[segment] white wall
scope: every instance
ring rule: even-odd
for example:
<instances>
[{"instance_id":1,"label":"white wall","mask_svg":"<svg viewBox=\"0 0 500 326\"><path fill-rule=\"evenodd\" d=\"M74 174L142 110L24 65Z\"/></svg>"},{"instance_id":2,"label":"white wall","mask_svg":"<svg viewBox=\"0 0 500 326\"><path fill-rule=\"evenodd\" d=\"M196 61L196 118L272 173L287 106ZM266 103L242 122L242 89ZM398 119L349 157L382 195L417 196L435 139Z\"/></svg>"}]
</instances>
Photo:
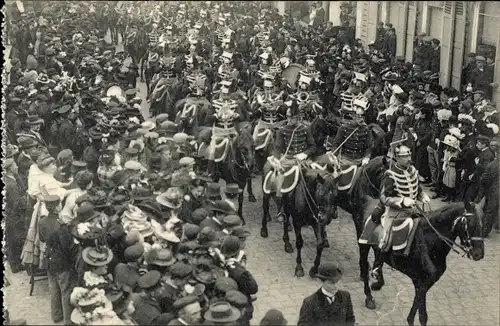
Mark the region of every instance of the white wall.
<instances>
[{"instance_id":1,"label":"white wall","mask_svg":"<svg viewBox=\"0 0 500 326\"><path fill-rule=\"evenodd\" d=\"M330 1L329 6L329 22L330 20L333 24L333 26L341 26L340 15L341 10L340 9L341 1Z\"/></svg>"}]
</instances>

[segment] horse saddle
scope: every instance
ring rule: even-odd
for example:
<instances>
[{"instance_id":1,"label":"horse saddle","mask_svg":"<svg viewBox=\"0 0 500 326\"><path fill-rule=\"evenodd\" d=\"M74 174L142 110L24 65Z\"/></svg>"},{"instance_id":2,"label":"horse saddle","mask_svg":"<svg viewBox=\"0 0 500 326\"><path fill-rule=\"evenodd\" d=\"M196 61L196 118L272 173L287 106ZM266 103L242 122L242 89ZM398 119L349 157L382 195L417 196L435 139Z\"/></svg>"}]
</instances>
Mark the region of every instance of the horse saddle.
<instances>
[{"instance_id":1,"label":"horse saddle","mask_svg":"<svg viewBox=\"0 0 500 326\"><path fill-rule=\"evenodd\" d=\"M397 218L393 219L389 231L388 239L384 251L388 251L391 249L396 254L408 255L411 247L420 218L415 218L407 217L405 218ZM379 245L384 235L384 231L382 226L373 222L370 216L367 220L362 234L358 241L360 244L375 245Z\"/></svg>"},{"instance_id":2,"label":"horse saddle","mask_svg":"<svg viewBox=\"0 0 500 326\"><path fill-rule=\"evenodd\" d=\"M282 172L283 180L280 191L284 194L289 193L295 189L298 183L300 176L300 167L297 165L293 165L289 167L285 167L285 170ZM263 190L265 194L275 193L277 190L277 180L279 172L273 169L266 174L263 184Z\"/></svg>"},{"instance_id":3,"label":"horse saddle","mask_svg":"<svg viewBox=\"0 0 500 326\"><path fill-rule=\"evenodd\" d=\"M272 130L268 128L264 128L264 129L259 130L254 139L255 149L256 150L260 150L266 148L271 138L272 134Z\"/></svg>"},{"instance_id":4,"label":"horse saddle","mask_svg":"<svg viewBox=\"0 0 500 326\"><path fill-rule=\"evenodd\" d=\"M217 162L223 162L226 158L229 151L229 147L231 146L232 139L229 137L224 137L224 138L216 140L214 151L214 161Z\"/></svg>"},{"instance_id":5,"label":"horse saddle","mask_svg":"<svg viewBox=\"0 0 500 326\"><path fill-rule=\"evenodd\" d=\"M203 142L202 141L199 145L198 150L198 156L203 158L208 159L209 157L209 147L207 143Z\"/></svg>"}]
</instances>

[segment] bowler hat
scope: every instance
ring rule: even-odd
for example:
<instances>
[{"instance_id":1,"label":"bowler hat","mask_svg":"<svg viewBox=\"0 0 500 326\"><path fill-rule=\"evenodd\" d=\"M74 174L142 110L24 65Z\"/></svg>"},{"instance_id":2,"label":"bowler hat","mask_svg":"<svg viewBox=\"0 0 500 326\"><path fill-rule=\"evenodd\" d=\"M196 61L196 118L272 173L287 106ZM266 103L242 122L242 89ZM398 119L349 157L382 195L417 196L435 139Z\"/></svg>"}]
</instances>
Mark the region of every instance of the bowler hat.
<instances>
[{"instance_id":1,"label":"bowler hat","mask_svg":"<svg viewBox=\"0 0 500 326\"><path fill-rule=\"evenodd\" d=\"M209 184L208 182L205 188L205 196L208 198L212 198L222 196L222 191L219 183L210 182Z\"/></svg>"},{"instance_id":2,"label":"bowler hat","mask_svg":"<svg viewBox=\"0 0 500 326\"><path fill-rule=\"evenodd\" d=\"M287 321L284 317L282 312L276 309L269 309L263 318L260 323L260 326L282 326L287 325Z\"/></svg>"},{"instance_id":3,"label":"bowler hat","mask_svg":"<svg viewBox=\"0 0 500 326\"><path fill-rule=\"evenodd\" d=\"M224 192L227 194L236 195L234 194L239 194L243 192L243 190L239 188L238 184L232 183L230 183L226 185Z\"/></svg>"},{"instance_id":4,"label":"bowler hat","mask_svg":"<svg viewBox=\"0 0 500 326\"><path fill-rule=\"evenodd\" d=\"M235 236L227 236L222 243L220 251L226 257L232 257L236 255L240 252L241 248L241 242L239 238Z\"/></svg>"},{"instance_id":5,"label":"bowler hat","mask_svg":"<svg viewBox=\"0 0 500 326\"><path fill-rule=\"evenodd\" d=\"M133 262L139 259L144 253L144 248L142 244L138 243L135 244L126 248L124 252L124 258L126 262Z\"/></svg>"},{"instance_id":6,"label":"bowler hat","mask_svg":"<svg viewBox=\"0 0 500 326\"><path fill-rule=\"evenodd\" d=\"M191 275L193 271L193 267L191 265L181 262L175 262L170 268L170 275L174 278L180 279L185 278Z\"/></svg>"},{"instance_id":7,"label":"bowler hat","mask_svg":"<svg viewBox=\"0 0 500 326\"><path fill-rule=\"evenodd\" d=\"M248 297L239 291L232 290L227 292L226 291L225 299L231 304L237 308L241 309L247 307L248 305Z\"/></svg>"},{"instance_id":8,"label":"bowler hat","mask_svg":"<svg viewBox=\"0 0 500 326\"><path fill-rule=\"evenodd\" d=\"M176 263L176 259L170 249L162 248L160 249L153 249L148 256L148 264L150 264L158 266L170 266Z\"/></svg>"},{"instance_id":9,"label":"bowler hat","mask_svg":"<svg viewBox=\"0 0 500 326\"><path fill-rule=\"evenodd\" d=\"M238 291L238 286L235 280L229 277L221 277L216 280L216 281L214 286L216 290L225 294L226 293L230 291Z\"/></svg>"},{"instance_id":10,"label":"bowler hat","mask_svg":"<svg viewBox=\"0 0 500 326\"><path fill-rule=\"evenodd\" d=\"M341 279L342 275L342 271L339 266L334 263L324 263L319 266L318 271L316 275L317 278L324 281L328 280L334 283L338 282Z\"/></svg>"},{"instance_id":11,"label":"bowler hat","mask_svg":"<svg viewBox=\"0 0 500 326\"><path fill-rule=\"evenodd\" d=\"M209 211L213 212L217 212L227 214L232 214L236 213L234 209L230 203L228 201L224 200L218 200L213 202L212 202L208 208Z\"/></svg>"}]
</instances>

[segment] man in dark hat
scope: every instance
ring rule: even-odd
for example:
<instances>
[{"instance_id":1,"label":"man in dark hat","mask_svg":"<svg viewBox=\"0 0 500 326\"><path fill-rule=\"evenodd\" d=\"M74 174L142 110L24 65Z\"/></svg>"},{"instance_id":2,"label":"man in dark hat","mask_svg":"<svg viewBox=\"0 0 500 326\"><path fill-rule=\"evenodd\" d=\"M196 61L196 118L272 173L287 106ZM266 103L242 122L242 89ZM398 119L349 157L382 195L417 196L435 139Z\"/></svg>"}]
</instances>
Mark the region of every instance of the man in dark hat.
<instances>
[{"instance_id":1,"label":"man in dark hat","mask_svg":"<svg viewBox=\"0 0 500 326\"><path fill-rule=\"evenodd\" d=\"M124 261L117 264L114 270L113 276L115 281L130 286L134 291L139 289L137 287L141 275L139 270L143 261L144 249L143 245L141 243L137 243L133 245L126 248L123 255Z\"/></svg>"},{"instance_id":2,"label":"man in dark hat","mask_svg":"<svg viewBox=\"0 0 500 326\"><path fill-rule=\"evenodd\" d=\"M178 318L173 320L167 325L171 326L194 325L198 325L202 323L202 310L198 296L189 295L175 301L173 304L174 311Z\"/></svg>"},{"instance_id":3,"label":"man in dark hat","mask_svg":"<svg viewBox=\"0 0 500 326\"><path fill-rule=\"evenodd\" d=\"M70 149L74 151L82 150L75 147L76 127L73 122L75 116L73 112L71 105L67 104L57 109L55 113L55 118L50 128L51 140L51 145L55 147L58 152L64 149Z\"/></svg>"},{"instance_id":4,"label":"man in dark hat","mask_svg":"<svg viewBox=\"0 0 500 326\"><path fill-rule=\"evenodd\" d=\"M71 317L72 307L70 301L71 292L77 283L77 276L75 268L79 248L74 242L71 233L72 225L59 223L57 208L59 206L60 200L58 196L47 196L43 200L49 214L40 220L39 230L40 240L47 244L46 255L48 261L47 266L49 282L49 288L51 297L52 318L55 324L64 320L64 324L71 324Z\"/></svg>"},{"instance_id":5,"label":"man in dark hat","mask_svg":"<svg viewBox=\"0 0 500 326\"><path fill-rule=\"evenodd\" d=\"M305 299L302 304L300 311L299 319L297 325L301 326L318 325L349 325L353 326L355 323L355 318L350 294L347 291L339 290L338 283L342 276L342 272L340 268L333 263L326 263L319 266L317 276L323 283L322 287L315 293Z\"/></svg>"},{"instance_id":6,"label":"man in dark hat","mask_svg":"<svg viewBox=\"0 0 500 326\"><path fill-rule=\"evenodd\" d=\"M489 163L493 161L495 157L495 155L489 146L490 141L489 137L482 135L478 135L476 143L476 147L478 151L478 155L475 159L475 168L472 174L467 176L469 181L465 195L464 202L472 202L476 197L478 193L481 178L487 167Z\"/></svg>"},{"instance_id":7,"label":"man in dark hat","mask_svg":"<svg viewBox=\"0 0 500 326\"><path fill-rule=\"evenodd\" d=\"M484 97L490 100L492 96L493 86L495 86L495 83L493 83L493 79L494 73L490 68L486 66L486 59L482 56L477 56L475 59L476 63L476 67L471 72L471 79L470 81L474 89L481 90L485 92Z\"/></svg>"},{"instance_id":8,"label":"man in dark hat","mask_svg":"<svg viewBox=\"0 0 500 326\"><path fill-rule=\"evenodd\" d=\"M160 272L156 271L150 271L140 277L137 283L139 288L144 291L141 293L136 293L132 294L132 300L134 304L135 310L131 317L140 325L167 325L175 316L171 313L163 313L159 302L160 302L164 289L162 286L160 281L162 276Z\"/></svg>"}]
</instances>

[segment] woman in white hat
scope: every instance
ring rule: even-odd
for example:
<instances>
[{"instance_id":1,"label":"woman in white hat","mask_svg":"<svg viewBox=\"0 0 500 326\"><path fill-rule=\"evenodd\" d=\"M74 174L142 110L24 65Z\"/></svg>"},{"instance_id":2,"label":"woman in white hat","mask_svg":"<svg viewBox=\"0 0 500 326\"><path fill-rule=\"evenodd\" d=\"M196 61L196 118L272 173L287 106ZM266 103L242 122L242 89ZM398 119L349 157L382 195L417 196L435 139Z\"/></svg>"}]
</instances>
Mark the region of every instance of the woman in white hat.
<instances>
[{"instance_id":1,"label":"woman in white hat","mask_svg":"<svg viewBox=\"0 0 500 326\"><path fill-rule=\"evenodd\" d=\"M443 179L442 179L444 190L443 188L443 192L446 196L444 201L455 201L456 197L456 176L456 167L455 167L457 158L460 151L460 145L459 141L455 136L451 135L446 135L443 142L445 146L443 162Z\"/></svg>"}]
</instances>

